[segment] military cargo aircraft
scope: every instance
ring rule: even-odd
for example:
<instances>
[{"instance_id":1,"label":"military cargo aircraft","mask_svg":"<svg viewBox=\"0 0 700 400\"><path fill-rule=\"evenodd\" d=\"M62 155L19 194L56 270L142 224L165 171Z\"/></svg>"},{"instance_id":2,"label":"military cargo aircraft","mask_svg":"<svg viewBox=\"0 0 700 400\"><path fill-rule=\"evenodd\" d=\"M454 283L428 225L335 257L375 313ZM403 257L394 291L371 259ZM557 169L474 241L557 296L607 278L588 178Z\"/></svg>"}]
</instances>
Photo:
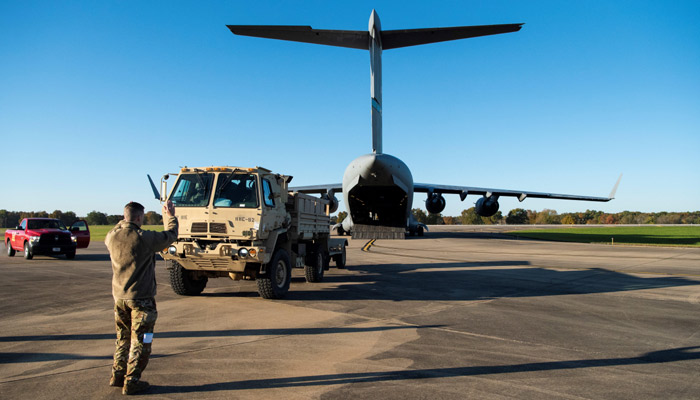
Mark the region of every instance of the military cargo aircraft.
<instances>
[{"instance_id":1,"label":"military cargo aircraft","mask_svg":"<svg viewBox=\"0 0 700 400\"><path fill-rule=\"evenodd\" d=\"M430 213L441 213L446 204L443 194L458 194L462 201L470 194L482 196L475 202L475 210L480 216L493 216L499 209L498 197L511 196L523 201L526 197L605 202L613 200L620 178L608 197L600 197L536 192L523 190L511 190L425 183L414 183L411 172L406 164L398 158L382 152L382 51L396 48L519 31L523 24L510 24L398 30L382 30L377 12L373 10L370 16L368 31L328 30L314 29L308 26L250 25L227 25L233 34L240 35L369 50L370 63L372 136L372 153L360 156L351 162L346 169L341 184L331 184L293 187L289 189L306 193L316 193L330 200L332 212L337 209L338 201L334 194L342 191L348 215L342 223L334 227L340 234L351 233L354 238L385 239L395 239L404 238L406 233L422 235L425 226L414 220L411 213L414 192L427 193L426 208Z\"/></svg>"}]
</instances>

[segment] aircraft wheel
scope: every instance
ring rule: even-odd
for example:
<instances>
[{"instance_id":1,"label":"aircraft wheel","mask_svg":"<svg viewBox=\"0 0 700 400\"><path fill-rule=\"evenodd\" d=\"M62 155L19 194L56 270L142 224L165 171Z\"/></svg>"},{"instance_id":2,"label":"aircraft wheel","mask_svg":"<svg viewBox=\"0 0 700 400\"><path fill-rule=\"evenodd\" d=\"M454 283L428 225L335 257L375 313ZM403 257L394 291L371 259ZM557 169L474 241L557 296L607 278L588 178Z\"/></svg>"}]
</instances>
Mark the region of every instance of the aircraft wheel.
<instances>
[{"instance_id":1,"label":"aircraft wheel","mask_svg":"<svg viewBox=\"0 0 700 400\"><path fill-rule=\"evenodd\" d=\"M28 260L32 259L33 258L33 254L32 253L29 245L28 242L25 242L24 245L24 258Z\"/></svg>"}]
</instances>

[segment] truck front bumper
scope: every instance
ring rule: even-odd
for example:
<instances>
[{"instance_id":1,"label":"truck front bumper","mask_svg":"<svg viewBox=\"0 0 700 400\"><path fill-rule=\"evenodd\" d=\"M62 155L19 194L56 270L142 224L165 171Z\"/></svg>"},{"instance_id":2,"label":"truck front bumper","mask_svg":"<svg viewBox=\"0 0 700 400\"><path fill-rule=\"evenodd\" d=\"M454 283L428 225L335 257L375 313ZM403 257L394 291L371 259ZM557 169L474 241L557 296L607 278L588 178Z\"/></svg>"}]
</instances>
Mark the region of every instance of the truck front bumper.
<instances>
[{"instance_id":1,"label":"truck front bumper","mask_svg":"<svg viewBox=\"0 0 700 400\"><path fill-rule=\"evenodd\" d=\"M184 268L189 270L243 272L246 268L246 264L260 264L266 261L265 248L252 246L245 247L249 254L254 251L255 256L243 257L239 255L239 251L242 247L232 244L220 244L213 249L207 247L203 249L192 243L174 243L170 248L160 254L164 259L177 261Z\"/></svg>"},{"instance_id":2,"label":"truck front bumper","mask_svg":"<svg viewBox=\"0 0 700 400\"><path fill-rule=\"evenodd\" d=\"M53 255L68 254L75 253L77 246L75 243L66 245L55 245L33 244L30 243L29 247L32 254L39 255Z\"/></svg>"}]
</instances>

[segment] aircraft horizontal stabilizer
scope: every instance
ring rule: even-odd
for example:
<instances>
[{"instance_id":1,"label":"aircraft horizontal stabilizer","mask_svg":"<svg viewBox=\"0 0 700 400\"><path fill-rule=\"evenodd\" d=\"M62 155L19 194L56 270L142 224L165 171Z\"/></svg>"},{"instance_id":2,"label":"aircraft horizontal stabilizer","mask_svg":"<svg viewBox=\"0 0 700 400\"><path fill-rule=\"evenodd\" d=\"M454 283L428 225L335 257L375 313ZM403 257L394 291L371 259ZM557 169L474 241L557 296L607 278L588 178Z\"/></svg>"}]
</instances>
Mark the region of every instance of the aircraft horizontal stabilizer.
<instances>
[{"instance_id":1,"label":"aircraft horizontal stabilizer","mask_svg":"<svg viewBox=\"0 0 700 400\"><path fill-rule=\"evenodd\" d=\"M382 46L384 50L403 47L454 40L519 31L523 24L517 24L486 25L478 26L470 26L439 28L414 29L406 30L390 30L381 32Z\"/></svg>"},{"instance_id":2,"label":"aircraft horizontal stabilizer","mask_svg":"<svg viewBox=\"0 0 700 400\"><path fill-rule=\"evenodd\" d=\"M368 31L326 30L313 29L309 26L250 25L227 25L231 32L237 35L292 41L333 46L352 48L365 50L369 50L369 35Z\"/></svg>"}]
</instances>

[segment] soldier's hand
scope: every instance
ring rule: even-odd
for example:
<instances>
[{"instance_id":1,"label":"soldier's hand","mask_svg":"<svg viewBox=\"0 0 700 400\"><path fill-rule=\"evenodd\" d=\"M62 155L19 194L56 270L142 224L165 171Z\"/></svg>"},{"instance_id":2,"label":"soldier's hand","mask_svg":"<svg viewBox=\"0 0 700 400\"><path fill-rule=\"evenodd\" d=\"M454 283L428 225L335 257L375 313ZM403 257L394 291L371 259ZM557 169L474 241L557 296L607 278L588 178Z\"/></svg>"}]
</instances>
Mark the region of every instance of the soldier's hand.
<instances>
[{"instance_id":1,"label":"soldier's hand","mask_svg":"<svg viewBox=\"0 0 700 400\"><path fill-rule=\"evenodd\" d=\"M175 209L173 204L171 200L167 200L167 201L164 205L163 203L162 211L163 215L171 216L175 216Z\"/></svg>"}]
</instances>

